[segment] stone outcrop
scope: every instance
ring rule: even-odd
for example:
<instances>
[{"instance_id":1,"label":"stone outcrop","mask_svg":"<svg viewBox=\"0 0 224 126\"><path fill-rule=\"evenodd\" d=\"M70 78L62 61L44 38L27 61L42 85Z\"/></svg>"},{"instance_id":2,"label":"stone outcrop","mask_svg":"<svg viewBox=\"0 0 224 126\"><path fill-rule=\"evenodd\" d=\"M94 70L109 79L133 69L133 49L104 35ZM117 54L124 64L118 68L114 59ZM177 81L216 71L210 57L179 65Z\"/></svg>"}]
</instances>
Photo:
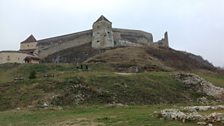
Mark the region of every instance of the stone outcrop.
<instances>
[{"instance_id":1,"label":"stone outcrop","mask_svg":"<svg viewBox=\"0 0 224 126\"><path fill-rule=\"evenodd\" d=\"M224 113L220 113L214 112L210 114L206 115L203 115L198 112L200 111L217 110L224 110L224 106L223 105L219 105L217 106L200 106L184 107L181 109L166 109L162 110L159 112L155 112L155 113L159 118L163 118L167 120L178 120L184 122L197 122L198 125L210 125L215 124L224 125Z\"/></svg>"},{"instance_id":2,"label":"stone outcrop","mask_svg":"<svg viewBox=\"0 0 224 126\"><path fill-rule=\"evenodd\" d=\"M178 73L177 72L176 77L179 81L183 82L183 83L187 89L191 89L198 92L203 93L204 93L209 96L213 96L213 97L218 99L223 100L224 93L224 89L220 87L218 87L207 81L199 76L195 74L188 73L184 73L180 72L182 73Z\"/></svg>"},{"instance_id":3,"label":"stone outcrop","mask_svg":"<svg viewBox=\"0 0 224 126\"><path fill-rule=\"evenodd\" d=\"M219 105L215 106L193 106L185 107L181 108L185 111L190 112L202 111L213 110L224 110L224 105Z\"/></svg>"}]
</instances>

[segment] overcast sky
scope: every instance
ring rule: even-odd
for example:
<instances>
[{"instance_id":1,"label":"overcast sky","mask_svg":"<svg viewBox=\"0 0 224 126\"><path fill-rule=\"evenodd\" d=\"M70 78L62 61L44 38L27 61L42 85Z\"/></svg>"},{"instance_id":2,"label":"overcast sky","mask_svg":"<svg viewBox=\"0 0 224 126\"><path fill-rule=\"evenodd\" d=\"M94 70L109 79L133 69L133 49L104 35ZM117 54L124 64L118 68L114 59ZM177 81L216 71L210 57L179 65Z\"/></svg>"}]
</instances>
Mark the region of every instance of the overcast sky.
<instances>
[{"instance_id":1,"label":"overcast sky","mask_svg":"<svg viewBox=\"0 0 224 126\"><path fill-rule=\"evenodd\" d=\"M104 15L113 23L113 27L143 30L152 33L154 37L154 42L162 38L164 32L168 30L170 46L175 49L190 52L201 56L217 66L224 66L224 0L0 0L0 50L19 50L19 43L25 39L32 33L38 40L42 39L89 29L91 29L93 23L100 15Z\"/></svg>"}]
</instances>

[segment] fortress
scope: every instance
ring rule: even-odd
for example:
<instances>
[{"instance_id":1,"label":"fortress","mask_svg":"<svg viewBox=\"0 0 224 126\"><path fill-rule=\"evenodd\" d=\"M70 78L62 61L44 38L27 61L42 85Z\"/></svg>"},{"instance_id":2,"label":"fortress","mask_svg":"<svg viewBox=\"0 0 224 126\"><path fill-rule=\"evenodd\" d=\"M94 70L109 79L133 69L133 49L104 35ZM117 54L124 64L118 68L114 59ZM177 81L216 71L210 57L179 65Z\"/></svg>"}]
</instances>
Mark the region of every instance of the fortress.
<instances>
[{"instance_id":1,"label":"fortress","mask_svg":"<svg viewBox=\"0 0 224 126\"><path fill-rule=\"evenodd\" d=\"M90 45L93 50L101 50L108 49L116 47L129 46L149 46L169 48L168 35L166 31L163 38L156 42L153 41L153 37L151 33L148 33L143 31L112 28L112 23L108 19L102 16L95 22L94 22L91 30L84 31L76 33L61 36L40 40L36 40L33 35L29 36L25 41L21 42L20 51L0 51L0 64L5 63L37 63L41 60L43 60L49 56L53 55L61 51L76 47L81 47L80 48L84 45Z\"/></svg>"}]
</instances>

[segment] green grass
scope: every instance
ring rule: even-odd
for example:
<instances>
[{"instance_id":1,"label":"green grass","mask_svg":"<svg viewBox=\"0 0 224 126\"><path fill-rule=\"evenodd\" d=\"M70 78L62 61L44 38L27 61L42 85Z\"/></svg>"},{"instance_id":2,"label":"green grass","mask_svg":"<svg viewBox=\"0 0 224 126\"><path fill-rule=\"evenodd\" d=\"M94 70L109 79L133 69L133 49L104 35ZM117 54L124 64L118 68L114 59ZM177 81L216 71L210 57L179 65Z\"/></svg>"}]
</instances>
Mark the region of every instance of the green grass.
<instances>
[{"instance_id":1,"label":"green grass","mask_svg":"<svg viewBox=\"0 0 224 126\"><path fill-rule=\"evenodd\" d=\"M75 64L40 64L36 65L32 64L24 64L20 65L16 64L5 64L0 66L0 126L38 126L51 125L49 126L73 125L77 126L82 125L97 125L120 126L157 126L161 125L166 126L194 126L194 124L189 123L183 124L179 122L161 120L152 116L152 112L171 106L161 105L152 105L169 103L167 104L188 103L188 99L193 100L197 98L194 93L185 89L182 83L176 80L173 72L164 72L160 71L154 72L146 72L124 75L126 74L118 74L113 68L108 65L102 64L89 64L89 69L88 71L77 69ZM85 96L85 100L81 101L79 105L62 110L31 110L25 109L29 106L36 108L46 102L55 106L59 105L64 107L76 105L76 96L80 93ZM220 86L223 84L223 76L210 73L200 73L199 75ZM131 105L128 107L105 107L104 105L113 102ZM36 79L29 80L29 75L31 71L35 71L37 76ZM50 74L54 74L55 78L44 78L43 75L47 73ZM15 82L14 80L15 76L20 76L24 78L24 80ZM12 110L18 107L25 108L20 111ZM78 88L73 88L78 85L82 86ZM58 99L54 97L52 96L61 96ZM193 102L189 102L190 105ZM146 106L147 104L151 106Z\"/></svg>"},{"instance_id":2,"label":"green grass","mask_svg":"<svg viewBox=\"0 0 224 126\"><path fill-rule=\"evenodd\" d=\"M19 65L11 64L4 65L0 65L0 74L3 74L6 69L5 75L10 76L0 81L0 86L0 110L12 109L17 107L38 106L46 102L56 105L92 104L120 103L127 104L149 104L172 103L188 102L189 99L196 99L194 92L185 90L183 84L175 79L173 72L146 72L124 75L117 74L112 68L104 64L89 64L89 69L88 71L77 69L75 64L38 64L40 65L26 64ZM13 80L15 73L23 77L25 80L14 82ZM31 71L35 71L37 78L35 79L29 80L29 75ZM55 78L44 78L43 75L47 73L54 74ZM80 102L75 100L81 95L85 98ZM73 86L81 85L85 87L73 88ZM200 94L196 96L201 96Z\"/></svg>"},{"instance_id":3,"label":"green grass","mask_svg":"<svg viewBox=\"0 0 224 126\"><path fill-rule=\"evenodd\" d=\"M0 86L1 84L1 83L12 82L16 76L19 76L27 80L31 71L36 71L39 76L39 78L43 77L43 75L47 73L51 73L56 74L63 75L62 78L78 72L84 72L76 67L80 67L80 65L72 64L0 64ZM99 72L102 71L112 71L112 67L111 69L109 66L102 64L89 64L89 71Z\"/></svg>"},{"instance_id":4,"label":"green grass","mask_svg":"<svg viewBox=\"0 0 224 126\"><path fill-rule=\"evenodd\" d=\"M205 79L215 85L220 87L224 87L224 75L211 72L205 72L207 71L203 72L196 72L196 74L197 74Z\"/></svg>"},{"instance_id":5,"label":"green grass","mask_svg":"<svg viewBox=\"0 0 224 126\"><path fill-rule=\"evenodd\" d=\"M63 110L32 110L34 111L29 110L25 110L15 111L17 110L0 112L0 126L55 126L66 125L77 126L81 125L86 126L92 125L119 126L197 126L192 123L183 123L176 121L172 121L162 120L158 118L153 116L153 112L157 110L161 110L163 108L168 107L164 105L158 105L156 106L139 106L117 107L94 106L82 106L84 107L79 106Z\"/></svg>"}]
</instances>

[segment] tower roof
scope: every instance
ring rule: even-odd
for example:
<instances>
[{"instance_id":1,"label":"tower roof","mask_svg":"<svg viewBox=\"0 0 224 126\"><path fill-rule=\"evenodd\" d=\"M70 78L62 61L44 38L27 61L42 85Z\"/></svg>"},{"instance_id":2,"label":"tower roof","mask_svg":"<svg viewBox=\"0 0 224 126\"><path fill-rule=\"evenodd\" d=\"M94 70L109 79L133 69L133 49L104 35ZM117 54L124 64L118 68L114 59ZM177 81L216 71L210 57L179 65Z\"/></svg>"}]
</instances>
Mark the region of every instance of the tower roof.
<instances>
[{"instance_id":1,"label":"tower roof","mask_svg":"<svg viewBox=\"0 0 224 126\"><path fill-rule=\"evenodd\" d=\"M102 15L97 19L98 20L94 23L104 20L105 21L110 22L107 18Z\"/></svg>"},{"instance_id":2,"label":"tower roof","mask_svg":"<svg viewBox=\"0 0 224 126\"><path fill-rule=\"evenodd\" d=\"M37 42L37 41L33 35L31 34L27 39L20 43L28 43L33 42Z\"/></svg>"}]
</instances>

